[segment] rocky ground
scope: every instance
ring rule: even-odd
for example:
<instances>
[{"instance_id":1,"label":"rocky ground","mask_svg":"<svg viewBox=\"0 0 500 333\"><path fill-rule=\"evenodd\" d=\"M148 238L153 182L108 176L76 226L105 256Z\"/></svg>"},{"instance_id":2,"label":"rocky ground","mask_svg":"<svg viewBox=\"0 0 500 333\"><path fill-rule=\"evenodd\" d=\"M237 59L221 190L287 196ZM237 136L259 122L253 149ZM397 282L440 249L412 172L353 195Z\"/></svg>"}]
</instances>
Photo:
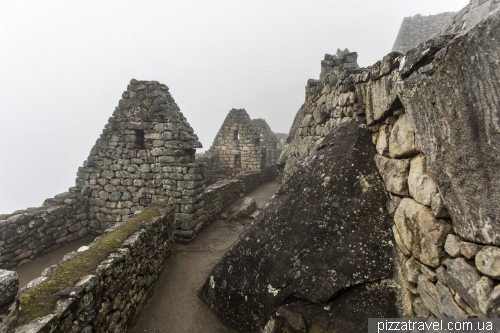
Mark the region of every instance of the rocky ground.
<instances>
[{"instance_id":1,"label":"rocky ground","mask_svg":"<svg viewBox=\"0 0 500 333\"><path fill-rule=\"evenodd\" d=\"M153 296L144 309L141 316L135 326L129 329L129 333L150 332L172 332L181 333L185 332L194 333L199 332L208 333L212 332L223 333L232 331L219 322L217 318L198 297L197 293L205 281L209 273L226 252L244 231L250 222L246 220L235 222L219 219L202 231L190 245L175 244L173 252L167 260L163 271L158 280ZM278 188L278 182L265 183L246 196L255 199L258 209L261 209ZM232 204L232 208L240 205L244 198Z\"/></svg>"}]
</instances>

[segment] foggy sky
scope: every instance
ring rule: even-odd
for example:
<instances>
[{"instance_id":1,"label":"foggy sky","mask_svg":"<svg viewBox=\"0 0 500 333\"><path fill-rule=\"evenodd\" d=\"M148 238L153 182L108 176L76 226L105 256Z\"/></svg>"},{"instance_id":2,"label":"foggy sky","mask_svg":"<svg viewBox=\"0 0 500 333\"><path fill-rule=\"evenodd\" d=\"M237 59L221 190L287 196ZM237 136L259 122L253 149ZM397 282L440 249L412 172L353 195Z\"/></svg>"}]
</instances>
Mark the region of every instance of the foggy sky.
<instances>
[{"instance_id":1,"label":"foggy sky","mask_svg":"<svg viewBox=\"0 0 500 333\"><path fill-rule=\"evenodd\" d=\"M43 200L65 191L74 184L77 169L83 163L119 101L130 79L155 80L167 85L174 99L203 144L202 152L209 148L230 108L245 108L251 118L264 118L274 132L288 133L294 117L304 100L306 83L309 78L318 79L321 61L325 53L333 54L339 48L358 52L360 66L369 66L390 52L403 18L417 14L427 15L460 10L469 0L343 0L314 0L304 1L288 0L136 1L118 0L76 2L72 1L0 0L0 113L1 117L0 146L0 214L41 205Z\"/></svg>"}]
</instances>

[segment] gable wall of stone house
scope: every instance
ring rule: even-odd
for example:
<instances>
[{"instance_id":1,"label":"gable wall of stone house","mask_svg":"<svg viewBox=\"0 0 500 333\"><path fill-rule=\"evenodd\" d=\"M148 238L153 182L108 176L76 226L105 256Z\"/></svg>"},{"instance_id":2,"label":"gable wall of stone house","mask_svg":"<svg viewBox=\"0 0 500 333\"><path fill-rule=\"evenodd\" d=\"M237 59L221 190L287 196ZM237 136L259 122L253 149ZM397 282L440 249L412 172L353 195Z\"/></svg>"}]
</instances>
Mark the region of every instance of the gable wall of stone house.
<instances>
[{"instance_id":1,"label":"gable wall of stone house","mask_svg":"<svg viewBox=\"0 0 500 333\"><path fill-rule=\"evenodd\" d=\"M204 176L202 167L195 162L195 148L201 148L201 144L169 92L168 87L155 81L142 81L132 80L109 121L84 164L79 170L76 185L81 188L90 190L89 208L90 232L100 233L115 223L123 220L151 204L168 205L174 205L176 220L175 227L188 230L198 223L203 214L203 202Z\"/></svg>"},{"instance_id":2,"label":"gable wall of stone house","mask_svg":"<svg viewBox=\"0 0 500 333\"><path fill-rule=\"evenodd\" d=\"M238 174L242 174L256 172L261 172L265 169L266 159L266 147L261 146L260 138L260 134L253 124L247 112L243 109L231 109L216 136L211 147L203 158L207 170L207 174L211 175L211 181L216 181L235 178Z\"/></svg>"},{"instance_id":3,"label":"gable wall of stone house","mask_svg":"<svg viewBox=\"0 0 500 333\"><path fill-rule=\"evenodd\" d=\"M252 119L252 123L255 129L259 132L260 136L261 146L266 148L266 167L270 166L275 165L278 158L281 153L281 149L278 148L278 139L269 126L265 120L261 118L256 119Z\"/></svg>"}]
</instances>

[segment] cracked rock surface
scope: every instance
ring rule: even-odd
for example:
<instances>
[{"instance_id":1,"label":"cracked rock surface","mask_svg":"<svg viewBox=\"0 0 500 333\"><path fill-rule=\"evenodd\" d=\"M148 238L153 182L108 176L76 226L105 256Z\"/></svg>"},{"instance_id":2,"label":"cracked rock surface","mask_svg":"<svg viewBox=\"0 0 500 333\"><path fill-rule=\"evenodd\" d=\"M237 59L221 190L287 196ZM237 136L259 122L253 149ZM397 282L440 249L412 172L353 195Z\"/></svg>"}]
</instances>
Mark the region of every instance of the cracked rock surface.
<instances>
[{"instance_id":1,"label":"cracked rock surface","mask_svg":"<svg viewBox=\"0 0 500 333\"><path fill-rule=\"evenodd\" d=\"M209 275L200 293L201 297L222 320L239 332L260 332L269 320L275 320L276 311L285 304L291 318L302 317L308 330L316 328L331 332L363 331L367 329L366 317L397 317L393 273L393 241L390 217L385 213L386 193L373 159L375 152L371 139L371 133L361 120L354 120L340 125L329 133L317 150L303 161L296 171L279 189L260 215ZM276 320L283 321L287 318L279 315ZM322 311L312 311L313 307Z\"/></svg>"}]
</instances>

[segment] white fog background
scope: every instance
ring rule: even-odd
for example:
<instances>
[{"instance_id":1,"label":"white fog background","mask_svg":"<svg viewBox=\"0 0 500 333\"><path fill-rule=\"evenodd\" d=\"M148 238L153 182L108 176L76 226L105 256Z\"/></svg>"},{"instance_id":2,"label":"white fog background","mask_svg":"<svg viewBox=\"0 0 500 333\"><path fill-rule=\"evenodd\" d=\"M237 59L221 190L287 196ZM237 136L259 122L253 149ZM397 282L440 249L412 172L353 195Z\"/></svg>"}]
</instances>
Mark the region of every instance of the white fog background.
<instances>
[{"instance_id":1,"label":"white fog background","mask_svg":"<svg viewBox=\"0 0 500 333\"><path fill-rule=\"evenodd\" d=\"M116 1L0 0L0 213L10 213L17 209L38 206L47 198L63 192L74 185L77 169L87 157L131 78L142 80L156 80L169 86L170 92L203 144L202 152L209 148L230 108L245 108L252 118L264 118L274 132L288 132L294 117L304 100L307 79L319 77L320 63L325 53L334 53L340 48L358 52L358 63L364 67L371 65L391 51L403 18L418 14L427 15L460 10L469 0L327 0L298 1L294 0L252 0Z\"/></svg>"}]
</instances>

